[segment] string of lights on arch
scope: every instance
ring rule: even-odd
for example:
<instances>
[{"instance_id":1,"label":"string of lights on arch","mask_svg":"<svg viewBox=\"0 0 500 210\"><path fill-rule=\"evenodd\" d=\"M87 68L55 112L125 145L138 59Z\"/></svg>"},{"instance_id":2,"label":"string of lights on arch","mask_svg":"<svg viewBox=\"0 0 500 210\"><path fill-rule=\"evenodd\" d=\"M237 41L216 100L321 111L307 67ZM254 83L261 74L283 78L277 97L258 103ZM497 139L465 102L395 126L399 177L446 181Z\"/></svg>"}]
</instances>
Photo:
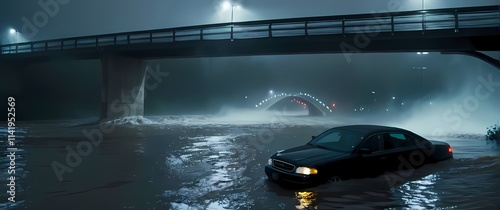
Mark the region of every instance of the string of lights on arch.
<instances>
[{"instance_id":1,"label":"string of lights on arch","mask_svg":"<svg viewBox=\"0 0 500 210\"><path fill-rule=\"evenodd\" d=\"M303 97L307 97L313 100L308 100L308 101L312 103L316 103L321 106L317 106L319 107L323 107L328 112L333 112L331 108L321 100L319 98L312 95L308 93L303 93L301 92L297 94L286 93L276 94L269 97L263 100L254 106L257 108L260 108L268 104L272 101L278 102L280 98L281 99L285 97L301 97L305 99L308 99ZM305 103L301 103L301 102L296 100L300 105L306 106ZM332 107L335 108L336 104L333 104ZM267 106L268 107L271 105Z\"/></svg>"}]
</instances>

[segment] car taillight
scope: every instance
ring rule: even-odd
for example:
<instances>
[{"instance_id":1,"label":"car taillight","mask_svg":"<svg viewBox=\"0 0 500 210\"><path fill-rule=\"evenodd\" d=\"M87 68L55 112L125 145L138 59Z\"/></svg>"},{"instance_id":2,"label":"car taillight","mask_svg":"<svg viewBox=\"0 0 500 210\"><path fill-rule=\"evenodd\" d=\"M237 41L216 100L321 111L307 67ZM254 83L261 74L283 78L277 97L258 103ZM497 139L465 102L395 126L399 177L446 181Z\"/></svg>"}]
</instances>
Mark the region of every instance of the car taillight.
<instances>
[{"instance_id":1,"label":"car taillight","mask_svg":"<svg viewBox=\"0 0 500 210\"><path fill-rule=\"evenodd\" d=\"M454 150L450 147L452 146L449 146L448 151L450 153L454 152L452 151Z\"/></svg>"}]
</instances>

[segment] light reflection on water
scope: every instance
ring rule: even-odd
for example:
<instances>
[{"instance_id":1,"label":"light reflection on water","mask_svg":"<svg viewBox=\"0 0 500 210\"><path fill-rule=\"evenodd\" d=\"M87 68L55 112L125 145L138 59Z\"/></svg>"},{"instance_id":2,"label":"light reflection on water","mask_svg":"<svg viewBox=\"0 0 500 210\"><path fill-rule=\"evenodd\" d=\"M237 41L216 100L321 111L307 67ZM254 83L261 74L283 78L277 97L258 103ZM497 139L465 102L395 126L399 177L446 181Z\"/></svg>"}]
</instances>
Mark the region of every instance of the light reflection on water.
<instances>
[{"instance_id":1,"label":"light reflection on water","mask_svg":"<svg viewBox=\"0 0 500 210\"><path fill-rule=\"evenodd\" d=\"M476 209L483 207L496 210L500 206L497 197L500 187L500 161L498 148L484 143L484 139L441 139L451 144L455 152L454 160L427 165L416 170L412 175L396 185L389 185L384 176L331 183L308 189L298 190L285 189L265 179L263 167L270 155L278 150L302 144L324 128L317 126L284 126L269 132L274 138L267 142L259 144L264 148L256 153L249 144L247 136L258 134L262 129L269 131L269 125L247 126L181 126L131 125L140 135L137 141L113 141L102 145L91 155L83 160L92 164L105 161L110 165L122 164L131 157L131 153L136 153L138 158L137 167L143 173L135 173L130 182L134 189L159 201L144 205L142 209L322 209ZM41 154L54 153L52 147L64 148L66 141L52 142L47 147L43 144L52 138L41 138L40 144L25 146L27 153L39 150ZM20 159L20 170L25 170L23 180L38 183L30 173L35 167L50 163L55 159L50 159L37 165L32 162L27 164ZM75 175L78 183L93 183L84 167L79 167L70 175ZM37 186L24 187L21 182L21 193L46 192L43 190L34 190ZM74 201L84 200L89 194L69 195ZM123 200L143 200L136 194L131 194ZM46 194L56 203L64 201L65 197L56 198ZM106 167L98 174L109 173L113 170ZM130 163L121 170L133 170ZM130 206L140 206L137 202L130 201ZM50 171L48 180L54 180L53 173ZM73 192L76 188L66 187L68 191ZM110 155L100 150L116 152ZM109 180L113 181L117 178L109 176ZM124 189L117 187L115 193ZM125 147L125 142L134 146ZM80 133L82 128L74 128ZM2 165L6 161L2 156Z\"/></svg>"},{"instance_id":2,"label":"light reflection on water","mask_svg":"<svg viewBox=\"0 0 500 210\"><path fill-rule=\"evenodd\" d=\"M163 195L171 201L169 206L173 209L188 209L192 208L197 209L232 209L236 207L250 206L252 202L245 191L238 188L243 188L250 178L242 175L246 167L240 164L249 160L245 160L246 156L234 141L235 136L225 135L223 136L204 136L187 139L193 143L183 147L181 155L172 155L166 158L166 163L171 171L177 174L182 181L180 190L166 190ZM219 195L224 191L224 196Z\"/></svg>"},{"instance_id":3,"label":"light reflection on water","mask_svg":"<svg viewBox=\"0 0 500 210\"><path fill-rule=\"evenodd\" d=\"M294 207L299 210L307 210L318 209L318 207L316 203L315 202L317 197L317 193L313 192L303 191L301 192L295 192L295 196L298 202L298 204Z\"/></svg>"},{"instance_id":4,"label":"light reflection on water","mask_svg":"<svg viewBox=\"0 0 500 210\"><path fill-rule=\"evenodd\" d=\"M406 183L398 187L394 190L397 194L401 194L401 198L404 202L406 206L407 206L411 209L421 209L436 208L435 202L439 200L438 193L434 191L434 186L439 178L439 176L435 174L430 174L430 175L423 177L419 180L406 182Z\"/></svg>"}]
</instances>

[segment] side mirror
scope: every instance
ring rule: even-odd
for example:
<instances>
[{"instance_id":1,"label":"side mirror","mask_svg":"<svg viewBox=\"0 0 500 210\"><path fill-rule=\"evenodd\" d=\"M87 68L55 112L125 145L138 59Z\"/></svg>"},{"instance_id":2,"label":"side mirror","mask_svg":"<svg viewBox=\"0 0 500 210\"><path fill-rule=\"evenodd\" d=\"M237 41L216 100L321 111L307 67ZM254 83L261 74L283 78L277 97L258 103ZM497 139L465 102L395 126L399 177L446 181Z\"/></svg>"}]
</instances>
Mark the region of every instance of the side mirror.
<instances>
[{"instance_id":1,"label":"side mirror","mask_svg":"<svg viewBox=\"0 0 500 210\"><path fill-rule=\"evenodd\" d=\"M372 150L367 148L360 148L359 151L360 154L371 154L372 152Z\"/></svg>"}]
</instances>

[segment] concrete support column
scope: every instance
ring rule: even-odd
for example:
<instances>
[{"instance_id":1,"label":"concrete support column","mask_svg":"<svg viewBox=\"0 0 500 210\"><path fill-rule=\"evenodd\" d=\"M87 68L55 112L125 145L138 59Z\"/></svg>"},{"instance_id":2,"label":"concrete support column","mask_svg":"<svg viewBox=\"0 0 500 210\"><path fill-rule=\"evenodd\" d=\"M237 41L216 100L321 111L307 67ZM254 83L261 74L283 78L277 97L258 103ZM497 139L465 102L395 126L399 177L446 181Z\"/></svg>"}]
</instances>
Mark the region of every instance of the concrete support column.
<instances>
[{"instance_id":1,"label":"concrete support column","mask_svg":"<svg viewBox=\"0 0 500 210\"><path fill-rule=\"evenodd\" d=\"M146 70L146 63L140 59L125 57L114 55L107 55L101 58L103 83L102 88L101 120L109 120L132 116L142 116L144 113L144 85Z\"/></svg>"}]
</instances>

